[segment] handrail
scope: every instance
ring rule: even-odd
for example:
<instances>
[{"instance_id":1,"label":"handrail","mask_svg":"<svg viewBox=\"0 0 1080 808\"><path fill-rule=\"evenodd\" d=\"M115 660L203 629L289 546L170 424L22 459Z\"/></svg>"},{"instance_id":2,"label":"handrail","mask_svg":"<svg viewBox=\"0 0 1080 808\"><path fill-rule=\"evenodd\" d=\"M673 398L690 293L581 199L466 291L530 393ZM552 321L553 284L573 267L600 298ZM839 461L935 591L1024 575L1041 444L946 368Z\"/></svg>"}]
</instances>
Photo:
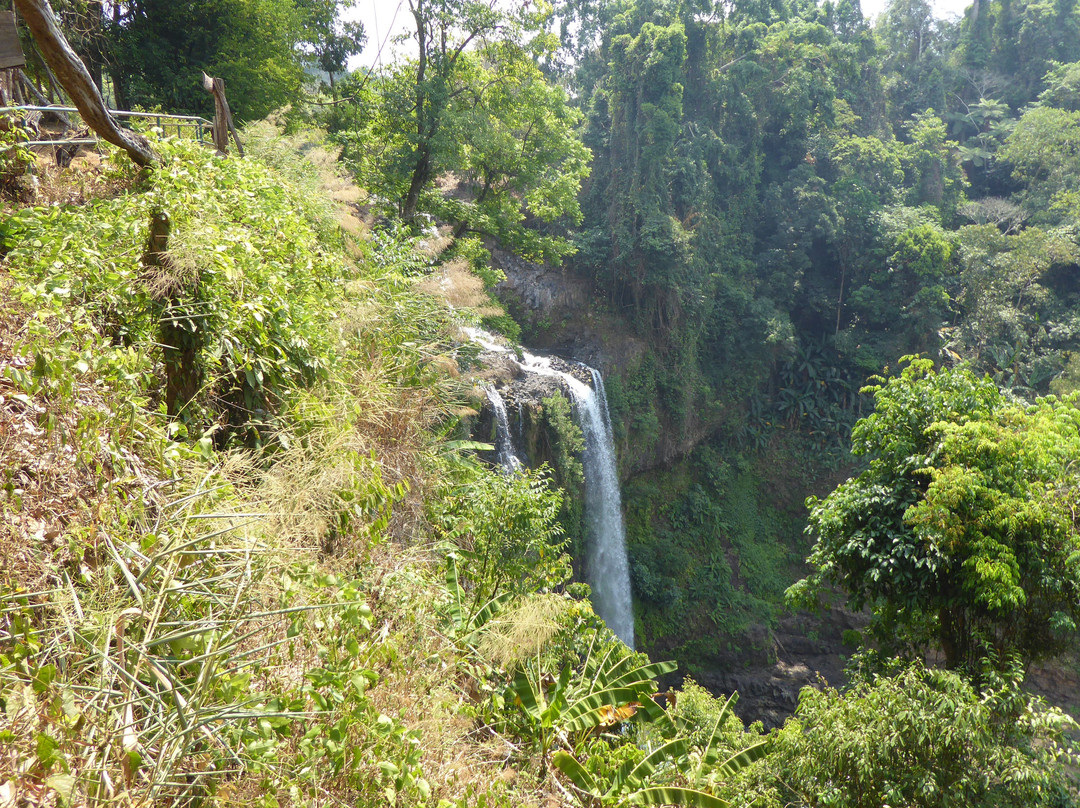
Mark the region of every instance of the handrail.
<instances>
[{"instance_id":1,"label":"handrail","mask_svg":"<svg viewBox=\"0 0 1080 808\"><path fill-rule=\"evenodd\" d=\"M187 120L209 126L213 123L200 116L141 111L108 110L109 114L120 116L140 116L150 118L175 119ZM0 107L0 113L19 111L30 111L78 113L78 109L74 107L56 106L52 105L44 106L19 105L15 106Z\"/></svg>"},{"instance_id":2,"label":"handrail","mask_svg":"<svg viewBox=\"0 0 1080 808\"><path fill-rule=\"evenodd\" d=\"M108 110L109 114L118 117L139 117L156 121L159 128L164 129L162 120L174 121L177 128L177 135L182 134L180 129L188 127L195 129L195 137L200 144L205 142L205 132L214 125L211 121L200 116L154 112L119 110ZM0 114L7 114L15 112L42 112L79 113L78 108L52 105L45 106L19 105L17 106L0 106ZM101 141L96 138L87 139L41 140L30 141L21 145L34 146L67 145L92 145Z\"/></svg>"}]
</instances>

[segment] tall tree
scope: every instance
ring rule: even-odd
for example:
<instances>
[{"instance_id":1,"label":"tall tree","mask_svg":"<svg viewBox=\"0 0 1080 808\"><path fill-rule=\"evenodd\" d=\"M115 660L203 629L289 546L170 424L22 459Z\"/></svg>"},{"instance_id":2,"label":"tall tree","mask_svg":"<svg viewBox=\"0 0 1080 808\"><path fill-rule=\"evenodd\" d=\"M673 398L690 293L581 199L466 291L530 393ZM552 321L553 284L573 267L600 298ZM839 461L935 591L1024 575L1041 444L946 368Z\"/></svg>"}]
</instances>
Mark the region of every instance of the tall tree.
<instances>
[{"instance_id":1,"label":"tall tree","mask_svg":"<svg viewBox=\"0 0 1080 808\"><path fill-rule=\"evenodd\" d=\"M412 36L417 48L417 58L409 68L411 91L411 155L409 159L409 184L401 203L401 213L404 219L412 220L417 211L421 193L432 182L439 151L445 147L447 115L453 98L466 91L462 85L460 69L464 53L472 46L501 37L512 40L524 33L538 31L547 14L530 11L530 3L523 4L514 15L504 12L497 0L409 0L409 8L414 24Z\"/></svg>"},{"instance_id":2,"label":"tall tree","mask_svg":"<svg viewBox=\"0 0 1080 808\"><path fill-rule=\"evenodd\" d=\"M296 0L301 21L301 48L308 55L315 67L327 74L332 97L337 101L336 77L347 71L348 58L362 51L366 38L365 28L361 22L341 20L342 11L355 6L355 0Z\"/></svg>"},{"instance_id":3,"label":"tall tree","mask_svg":"<svg viewBox=\"0 0 1080 808\"><path fill-rule=\"evenodd\" d=\"M869 458L867 470L842 484L824 500L811 499L808 533L817 540L809 560L816 572L788 591L794 602L804 602L827 582L840 586L854 608L871 607L877 640L889 651L938 645L949 666L979 677L983 662L1011 665L1014 655L1025 663L1058 654L1075 635L1080 621L1080 474L1080 400L1039 399L1032 407L1008 401L993 382L964 370L935 370L929 359L910 359L899 375L874 386L875 412L855 425L851 451Z\"/></svg>"}]
</instances>

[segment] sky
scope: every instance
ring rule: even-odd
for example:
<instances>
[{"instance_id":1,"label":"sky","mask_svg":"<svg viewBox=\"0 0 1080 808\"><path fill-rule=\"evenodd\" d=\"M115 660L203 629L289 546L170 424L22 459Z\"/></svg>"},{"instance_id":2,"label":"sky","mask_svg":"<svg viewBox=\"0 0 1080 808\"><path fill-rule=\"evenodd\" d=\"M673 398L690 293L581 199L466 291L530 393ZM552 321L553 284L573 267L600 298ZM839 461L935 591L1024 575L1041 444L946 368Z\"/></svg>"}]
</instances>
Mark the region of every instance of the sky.
<instances>
[{"instance_id":1,"label":"sky","mask_svg":"<svg viewBox=\"0 0 1080 808\"><path fill-rule=\"evenodd\" d=\"M344 15L346 19L363 21L368 40L364 50L359 56L351 58L349 64L350 69L369 69L381 59L383 65L392 62L395 47L391 41L393 36L408 31L412 20L409 12L407 0L356 0L355 7ZM403 46L395 46L400 50Z\"/></svg>"},{"instance_id":2,"label":"sky","mask_svg":"<svg viewBox=\"0 0 1080 808\"><path fill-rule=\"evenodd\" d=\"M369 69L380 61L384 64L394 61L394 52L409 55L408 44L394 46L391 40L393 36L408 31L411 20L407 0L356 0L354 8L345 16L349 19L363 21L367 35L367 44L363 53L350 60L350 69ZM961 16L970 0L930 0L937 17ZM877 16L885 7L887 0L861 0L863 13L869 18Z\"/></svg>"}]
</instances>

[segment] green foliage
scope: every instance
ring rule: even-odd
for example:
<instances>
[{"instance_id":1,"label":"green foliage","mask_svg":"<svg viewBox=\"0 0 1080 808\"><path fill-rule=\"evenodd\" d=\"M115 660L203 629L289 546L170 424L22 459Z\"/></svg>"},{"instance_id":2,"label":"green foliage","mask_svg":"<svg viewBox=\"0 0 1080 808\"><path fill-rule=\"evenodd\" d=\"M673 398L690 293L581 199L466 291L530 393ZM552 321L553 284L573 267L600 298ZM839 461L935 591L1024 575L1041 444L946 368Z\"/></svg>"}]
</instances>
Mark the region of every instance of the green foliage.
<instances>
[{"instance_id":1,"label":"green foliage","mask_svg":"<svg viewBox=\"0 0 1080 808\"><path fill-rule=\"evenodd\" d=\"M1080 449L1080 411L1073 400L1044 399L1029 407L1009 403L993 383L964 370L936 370L928 359L910 359L899 375L873 387L876 411L856 424L852 452L869 458L868 469L838 487L826 500L808 499L811 514L807 531L817 542L809 560L817 570L788 593L800 602L828 580L841 586L855 609L868 605L874 611L876 636L886 649L899 650L906 641L920 648L935 640L944 652L947 663L977 676L981 660L1019 654L1027 661L1058 653L1077 629L1080 533L1072 502L1077 482L1071 459Z\"/></svg>"},{"instance_id":2,"label":"green foliage","mask_svg":"<svg viewBox=\"0 0 1080 808\"><path fill-rule=\"evenodd\" d=\"M362 24L342 22L338 16L353 3L343 0L198 0L184 4L152 0L113 4L75 0L54 2L65 32L97 83L112 91L114 108L125 110L139 108L212 115L213 101L202 87L201 72L225 79L231 109L241 120L257 120L277 109L302 101L306 67L312 64L331 75L345 71L347 57L358 52L364 39ZM27 69L44 81L44 73L33 59Z\"/></svg>"},{"instance_id":3,"label":"green foliage","mask_svg":"<svg viewBox=\"0 0 1080 808\"><path fill-rule=\"evenodd\" d=\"M1002 681L980 694L955 673L927 670L917 666L889 676L876 676L842 693L832 689L803 689L796 715L773 739L773 754L764 764L774 790L769 805L841 806L845 808L878 808L883 805L942 806L1054 806L1071 804L1066 769L1074 758L1062 735L1073 722L1018 690L1016 681Z\"/></svg>"},{"instance_id":4,"label":"green foliage","mask_svg":"<svg viewBox=\"0 0 1080 808\"><path fill-rule=\"evenodd\" d=\"M393 260L362 262L363 284L343 288L348 265L339 233L322 210L270 169L249 160L220 161L208 151L166 141L159 146L166 164L130 192L83 207L25 209L18 213L0 311L17 344L3 372L5 430L12 406L28 420L18 442L4 446L25 454L24 441L50 461L39 468L65 482L51 501L64 510L49 544L0 578L0 704L4 747L26 763L13 783L71 804L105 805L122 789L137 801L185 804L230 796L237 782L257 788L262 805L319 803L330 789L350 804L420 804L431 798L417 732L402 717L381 712L367 692L392 672L399 637L370 632L375 616L366 603L372 573L333 575L310 560L318 548L365 556L392 533L391 512L409 493L408 477L443 410L429 365L444 324ZM270 367L280 410L272 426L276 450L255 458L247 452L218 453L210 434L189 433L158 408L160 358L149 270L140 263L151 213L161 205L173 212L172 268L200 290L206 346L225 345L213 368L249 356L252 367ZM5 464L0 501L4 554L37 548L23 527L43 496ZM383 580L379 608L402 615L398 628L418 619L417 603L395 604L404 584ZM404 575L416 597L423 587L411 571ZM19 576L41 583L28 592Z\"/></svg>"},{"instance_id":5,"label":"green foliage","mask_svg":"<svg viewBox=\"0 0 1080 808\"><path fill-rule=\"evenodd\" d=\"M183 415L198 434L220 419L248 443L261 443L272 418L292 390L322 380L335 351L329 340L329 301L347 270L329 251L333 232L321 205L308 201L258 163L216 158L211 151L192 143L168 139L159 145L164 165L150 175L145 191L81 208L26 209L17 214L19 237L9 254L13 276L24 283L23 304L37 308L87 312L97 328L118 344L147 346L157 342L159 320L165 318L198 337L197 361L206 371L205 385ZM151 272L141 261L152 211L167 211L172 223L168 266ZM161 308L162 289L178 289L167 306Z\"/></svg>"},{"instance_id":6,"label":"green foliage","mask_svg":"<svg viewBox=\"0 0 1080 808\"><path fill-rule=\"evenodd\" d=\"M538 746L543 767L554 743L561 738L581 738L587 732L600 725L618 723L626 718L607 719L607 715L619 716L621 710L629 708L629 717L653 721L666 719L665 712L650 698L656 688L653 679L676 669L676 663L670 662L641 664L637 657L612 643L600 658L594 658L595 640L577 671L567 663L556 677L544 677L539 658L517 672L509 690L511 701L520 707L534 743Z\"/></svg>"},{"instance_id":7,"label":"green foliage","mask_svg":"<svg viewBox=\"0 0 1080 808\"><path fill-rule=\"evenodd\" d=\"M33 153L25 144L31 139L30 133L24 126L22 113L13 117L4 131L0 131L0 186L0 193L17 201L29 195L32 181L27 172L33 160ZM5 252L7 247L5 242L4 246Z\"/></svg>"},{"instance_id":8,"label":"green foliage","mask_svg":"<svg viewBox=\"0 0 1080 808\"><path fill-rule=\"evenodd\" d=\"M417 60L395 65L367 86L368 78L356 77L342 89L353 94L354 112L336 111L329 121L363 184L395 203L406 222L413 222L419 213L433 214L453 224L456 235L471 233L493 238L525 258L558 263L574 249L559 228L580 221L577 191L589 172L589 154L576 133L579 117L562 88L548 80L538 65L550 52L551 40L538 32L550 10L545 6L506 10L470 2L434 3L424 0L415 3L413 39L418 47Z\"/></svg>"},{"instance_id":9,"label":"green foliage","mask_svg":"<svg viewBox=\"0 0 1080 808\"><path fill-rule=\"evenodd\" d=\"M429 503L431 520L438 538L448 543L465 561L462 570L471 592L473 614L483 604L505 591L518 594L556 587L569 578L569 559L562 553L565 543L557 521L562 498L559 490L549 485L546 470L508 475L488 466L458 465L456 477Z\"/></svg>"},{"instance_id":10,"label":"green foliage","mask_svg":"<svg viewBox=\"0 0 1080 808\"><path fill-rule=\"evenodd\" d=\"M1077 210L1076 201L1079 189L1075 185L1076 170L1080 159L1080 112L1045 106L1037 106L1026 111L1007 140L1001 155L1013 165L1013 176L1027 187L1023 199L1038 218L1056 223L1064 212L1074 219Z\"/></svg>"},{"instance_id":11,"label":"green foliage","mask_svg":"<svg viewBox=\"0 0 1080 808\"><path fill-rule=\"evenodd\" d=\"M763 491L776 491L745 463L730 464L721 457L715 446L698 447L689 463L647 480L639 478L626 487L628 548L637 610L644 639L678 643L680 661L690 664L715 664L717 659L758 658L768 650L751 646L744 633L754 626L769 626L779 613L785 585L797 574L789 566L794 559L784 542L785 519Z\"/></svg>"},{"instance_id":12,"label":"green foliage","mask_svg":"<svg viewBox=\"0 0 1080 808\"><path fill-rule=\"evenodd\" d=\"M469 599L461 583L460 572L457 553L451 552L447 557L446 588L450 597L449 616L453 633L465 642L469 642L471 638L504 609L513 596L512 592L503 592L485 603L472 605L480 607L470 609Z\"/></svg>"},{"instance_id":13,"label":"green foliage","mask_svg":"<svg viewBox=\"0 0 1080 808\"><path fill-rule=\"evenodd\" d=\"M573 250L570 241L540 228L561 220L576 225L582 218L576 194L588 173L589 153L575 133L581 116L569 105L562 88L550 83L529 56L514 45L501 43L462 57L460 82L468 89L466 103L450 105L447 124L448 136L457 151L442 158L460 178L459 193L467 191L467 199L444 199L434 202L433 212L441 218L455 223L458 229L497 238L501 245L530 260L559 264Z\"/></svg>"},{"instance_id":14,"label":"green foliage","mask_svg":"<svg viewBox=\"0 0 1080 808\"><path fill-rule=\"evenodd\" d=\"M584 439L581 429L574 421L570 402L561 394L542 399L541 432L547 444L545 454L550 456L554 479L565 492L559 519L570 544L571 557L584 558L585 525L584 520L584 471L580 458L585 448Z\"/></svg>"},{"instance_id":15,"label":"green foliage","mask_svg":"<svg viewBox=\"0 0 1080 808\"><path fill-rule=\"evenodd\" d=\"M688 733L647 745L642 755L630 757L615 770L596 771L591 758L583 765L573 756L563 751L555 752L553 763L576 787L587 804L599 806L616 805L662 805L695 806L699 808L724 808L728 802L715 796L717 788L740 771L764 756L768 743L760 742L731 754L725 751L734 734L728 723L740 724L728 711L738 696L732 696L719 707L711 724L703 725L700 715L680 710L676 718L679 728ZM694 733L703 731L704 744L693 743ZM695 685L688 681L687 685L692 697Z\"/></svg>"}]
</instances>

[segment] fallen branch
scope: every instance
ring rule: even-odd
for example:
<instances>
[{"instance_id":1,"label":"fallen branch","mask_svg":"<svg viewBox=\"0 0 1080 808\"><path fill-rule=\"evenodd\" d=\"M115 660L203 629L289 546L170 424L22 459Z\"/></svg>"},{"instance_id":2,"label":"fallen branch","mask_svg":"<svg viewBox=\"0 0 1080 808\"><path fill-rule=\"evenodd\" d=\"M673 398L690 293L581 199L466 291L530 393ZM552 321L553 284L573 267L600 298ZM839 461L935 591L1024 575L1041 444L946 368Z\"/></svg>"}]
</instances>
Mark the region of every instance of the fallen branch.
<instances>
[{"instance_id":1,"label":"fallen branch","mask_svg":"<svg viewBox=\"0 0 1080 808\"><path fill-rule=\"evenodd\" d=\"M22 85L41 106L50 106L51 102L34 85L21 69L17 74L18 78ZM71 129L75 128L71 120L63 112L55 110L50 110L49 114L54 115L66 129Z\"/></svg>"}]
</instances>

